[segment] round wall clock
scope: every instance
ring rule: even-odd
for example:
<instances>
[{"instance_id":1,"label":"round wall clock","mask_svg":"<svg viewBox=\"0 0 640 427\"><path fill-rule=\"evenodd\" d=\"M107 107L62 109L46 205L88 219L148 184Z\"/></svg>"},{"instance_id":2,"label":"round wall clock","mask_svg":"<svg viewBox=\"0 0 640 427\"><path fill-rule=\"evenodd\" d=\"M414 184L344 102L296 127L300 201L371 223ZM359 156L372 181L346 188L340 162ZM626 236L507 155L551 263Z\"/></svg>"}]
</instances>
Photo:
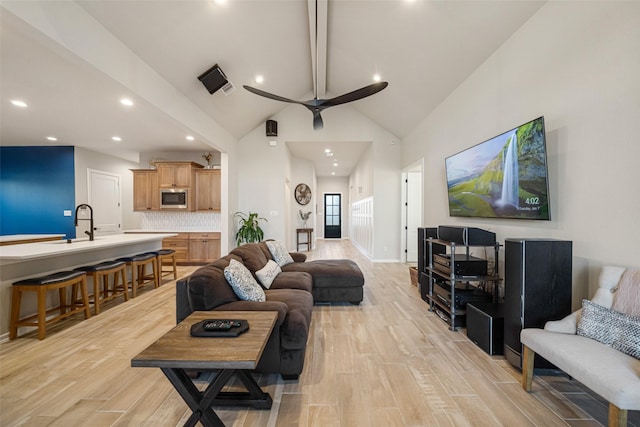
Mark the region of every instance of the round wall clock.
<instances>
[{"instance_id":1,"label":"round wall clock","mask_svg":"<svg viewBox=\"0 0 640 427\"><path fill-rule=\"evenodd\" d=\"M296 186L295 191L295 198L298 204L303 205L308 204L311 200L311 191L308 185L301 183Z\"/></svg>"}]
</instances>

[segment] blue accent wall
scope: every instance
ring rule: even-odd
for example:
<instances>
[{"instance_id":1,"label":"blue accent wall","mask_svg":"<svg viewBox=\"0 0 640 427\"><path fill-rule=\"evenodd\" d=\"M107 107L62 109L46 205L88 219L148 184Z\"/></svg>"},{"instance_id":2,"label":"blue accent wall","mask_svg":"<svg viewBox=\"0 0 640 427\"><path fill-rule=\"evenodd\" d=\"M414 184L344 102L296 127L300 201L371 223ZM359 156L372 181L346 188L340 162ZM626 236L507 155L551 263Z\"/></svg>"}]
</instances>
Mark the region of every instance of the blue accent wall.
<instances>
[{"instance_id":1,"label":"blue accent wall","mask_svg":"<svg viewBox=\"0 0 640 427\"><path fill-rule=\"evenodd\" d=\"M75 238L75 228L72 216L66 218L63 214L64 210L71 210L73 216L75 205L74 147L70 146L42 147L0 147L0 235L29 234L65 234L69 238Z\"/></svg>"}]
</instances>

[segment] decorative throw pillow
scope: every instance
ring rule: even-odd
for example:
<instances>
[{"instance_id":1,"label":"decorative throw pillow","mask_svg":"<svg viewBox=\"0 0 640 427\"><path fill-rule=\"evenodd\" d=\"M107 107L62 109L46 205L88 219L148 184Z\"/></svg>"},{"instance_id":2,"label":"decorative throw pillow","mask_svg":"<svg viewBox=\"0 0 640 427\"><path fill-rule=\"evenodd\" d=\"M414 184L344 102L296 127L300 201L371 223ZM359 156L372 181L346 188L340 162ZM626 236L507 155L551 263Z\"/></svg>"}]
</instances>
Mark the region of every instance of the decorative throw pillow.
<instances>
[{"instance_id":1,"label":"decorative throw pillow","mask_svg":"<svg viewBox=\"0 0 640 427\"><path fill-rule=\"evenodd\" d=\"M583 300L583 307L580 321L577 328L577 334L593 339L631 356L640 359L640 317L629 315L612 310L606 308L587 300Z\"/></svg>"},{"instance_id":2,"label":"decorative throw pillow","mask_svg":"<svg viewBox=\"0 0 640 427\"><path fill-rule=\"evenodd\" d=\"M255 272L255 274L260 282L264 288L269 289L273 281L280 272L282 271L279 265L273 260L269 260L265 266L261 269Z\"/></svg>"},{"instance_id":3,"label":"decorative throw pillow","mask_svg":"<svg viewBox=\"0 0 640 427\"><path fill-rule=\"evenodd\" d=\"M616 311L634 316L640 316L640 269L627 269L623 274L618 284L617 290L614 296L611 308Z\"/></svg>"},{"instance_id":4,"label":"decorative throw pillow","mask_svg":"<svg viewBox=\"0 0 640 427\"><path fill-rule=\"evenodd\" d=\"M291 256L284 245L280 242L271 240L265 242L268 247L271 254L275 262L281 267L294 262Z\"/></svg>"},{"instance_id":5,"label":"decorative throw pillow","mask_svg":"<svg viewBox=\"0 0 640 427\"><path fill-rule=\"evenodd\" d=\"M224 275L238 297L242 300L263 302L267 300L263 289L254 278L249 270L241 263L232 258L229 264L224 270Z\"/></svg>"}]
</instances>

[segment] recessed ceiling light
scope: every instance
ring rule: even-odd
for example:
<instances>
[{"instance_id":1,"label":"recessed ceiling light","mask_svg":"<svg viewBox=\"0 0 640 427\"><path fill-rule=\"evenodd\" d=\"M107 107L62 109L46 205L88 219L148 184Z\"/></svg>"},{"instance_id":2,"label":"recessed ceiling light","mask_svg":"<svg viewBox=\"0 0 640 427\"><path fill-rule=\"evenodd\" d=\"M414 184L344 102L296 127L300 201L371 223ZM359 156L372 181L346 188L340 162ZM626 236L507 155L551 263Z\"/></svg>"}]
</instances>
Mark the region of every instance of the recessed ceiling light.
<instances>
[{"instance_id":1,"label":"recessed ceiling light","mask_svg":"<svg viewBox=\"0 0 640 427\"><path fill-rule=\"evenodd\" d=\"M116 142L121 142L122 140L122 138L118 136L114 136L113 135L112 140Z\"/></svg>"},{"instance_id":2,"label":"recessed ceiling light","mask_svg":"<svg viewBox=\"0 0 640 427\"><path fill-rule=\"evenodd\" d=\"M192 135L188 135L184 138L188 141L194 141L195 139Z\"/></svg>"},{"instance_id":3,"label":"recessed ceiling light","mask_svg":"<svg viewBox=\"0 0 640 427\"><path fill-rule=\"evenodd\" d=\"M20 100L11 100L10 102L15 106L23 108L27 107L27 105L24 101Z\"/></svg>"},{"instance_id":4,"label":"recessed ceiling light","mask_svg":"<svg viewBox=\"0 0 640 427\"><path fill-rule=\"evenodd\" d=\"M128 98L123 98L119 100L122 105L129 106L133 106L134 104L132 100Z\"/></svg>"},{"instance_id":5,"label":"recessed ceiling light","mask_svg":"<svg viewBox=\"0 0 640 427\"><path fill-rule=\"evenodd\" d=\"M264 79L265 78L261 75L256 75L255 80L255 82L259 84L263 83Z\"/></svg>"},{"instance_id":6,"label":"recessed ceiling light","mask_svg":"<svg viewBox=\"0 0 640 427\"><path fill-rule=\"evenodd\" d=\"M57 141L57 138L52 136L47 136L46 139L50 141L55 141L53 142Z\"/></svg>"},{"instance_id":7,"label":"recessed ceiling light","mask_svg":"<svg viewBox=\"0 0 640 427\"><path fill-rule=\"evenodd\" d=\"M324 152L324 156L331 157L334 155L332 151L329 149L325 149Z\"/></svg>"},{"instance_id":8,"label":"recessed ceiling light","mask_svg":"<svg viewBox=\"0 0 640 427\"><path fill-rule=\"evenodd\" d=\"M332 172L331 175L335 175L335 172Z\"/></svg>"},{"instance_id":9,"label":"recessed ceiling light","mask_svg":"<svg viewBox=\"0 0 640 427\"><path fill-rule=\"evenodd\" d=\"M226 4L226 0L214 0L214 3L217 5L222 5Z\"/></svg>"},{"instance_id":10,"label":"recessed ceiling light","mask_svg":"<svg viewBox=\"0 0 640 427\"><path fill-rule=\"evenodd\" d=\"M333 164L334 167L337 167L338 165L337 161L336 163L335 161Z\"/></svg>"},{"instance_id":11,"label":"recessed ceiling light","mask_svg":"<svg viewBox=\"0 0 640 427\"><path fill-rule=\"evenodd\" d=\"M377 82L381 81L381 76L377 73L373 75L373 80Z\"/></svg>"}]
</instances>

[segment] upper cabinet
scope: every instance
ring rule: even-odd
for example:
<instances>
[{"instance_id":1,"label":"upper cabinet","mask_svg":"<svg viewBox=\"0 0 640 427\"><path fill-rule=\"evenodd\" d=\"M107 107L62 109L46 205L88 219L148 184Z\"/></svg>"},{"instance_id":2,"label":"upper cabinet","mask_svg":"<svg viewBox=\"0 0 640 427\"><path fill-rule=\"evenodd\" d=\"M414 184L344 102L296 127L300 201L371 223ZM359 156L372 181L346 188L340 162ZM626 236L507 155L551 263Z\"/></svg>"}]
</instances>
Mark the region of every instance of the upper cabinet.
<instances>
[{"instance_id":1,"label":"upper cabinet","mask_svg":"<svg viewBox=\"0 0 640 427\"><path fill-rule=\"evenodd\" d=\"M215 211L220 212L221 208L221 170L206 169L196 170L195 177L195 195L196 211Z\"/></svg>"},{"instance_id":2,"label":"upper cabinet","mask_svg":"<svg viewBox=\"0 0 640 427\"><path fill-rule=\"evenodd\" d=\"M158 185L158 172L155 170L133 170L133 180L134 184L133 193L134 200L133 207L134 211L141 211L158 210L160 209Z\"/></svg>"},{"instance_id":3,"label":"upper cabinet","mask_svg":"<svg viewBox=\"0 0 640 427\"><path fill-rule=\"evenodd\" d=\"M170 207L161 208L160 194L162 189L185 189L188 198L186 211L198 211L221 212L221 171L217 169L205 169L202 165L192 162L156 162L156 170L146 169L132 170L134 177L134 211L156 211L172 208Z\"/></svg>"},{"instance_id":4,"label":"upper cabinet","mask_svg":"<svg viewBox=\"0 0 640 427\"><path fill-rule=\"evenodd\" d=\"M193 183L195 170L203 168L203 166L193 162L160 162L156 163L158 173L159 188L191 188Z\"/></svg>"}]
</instances>

